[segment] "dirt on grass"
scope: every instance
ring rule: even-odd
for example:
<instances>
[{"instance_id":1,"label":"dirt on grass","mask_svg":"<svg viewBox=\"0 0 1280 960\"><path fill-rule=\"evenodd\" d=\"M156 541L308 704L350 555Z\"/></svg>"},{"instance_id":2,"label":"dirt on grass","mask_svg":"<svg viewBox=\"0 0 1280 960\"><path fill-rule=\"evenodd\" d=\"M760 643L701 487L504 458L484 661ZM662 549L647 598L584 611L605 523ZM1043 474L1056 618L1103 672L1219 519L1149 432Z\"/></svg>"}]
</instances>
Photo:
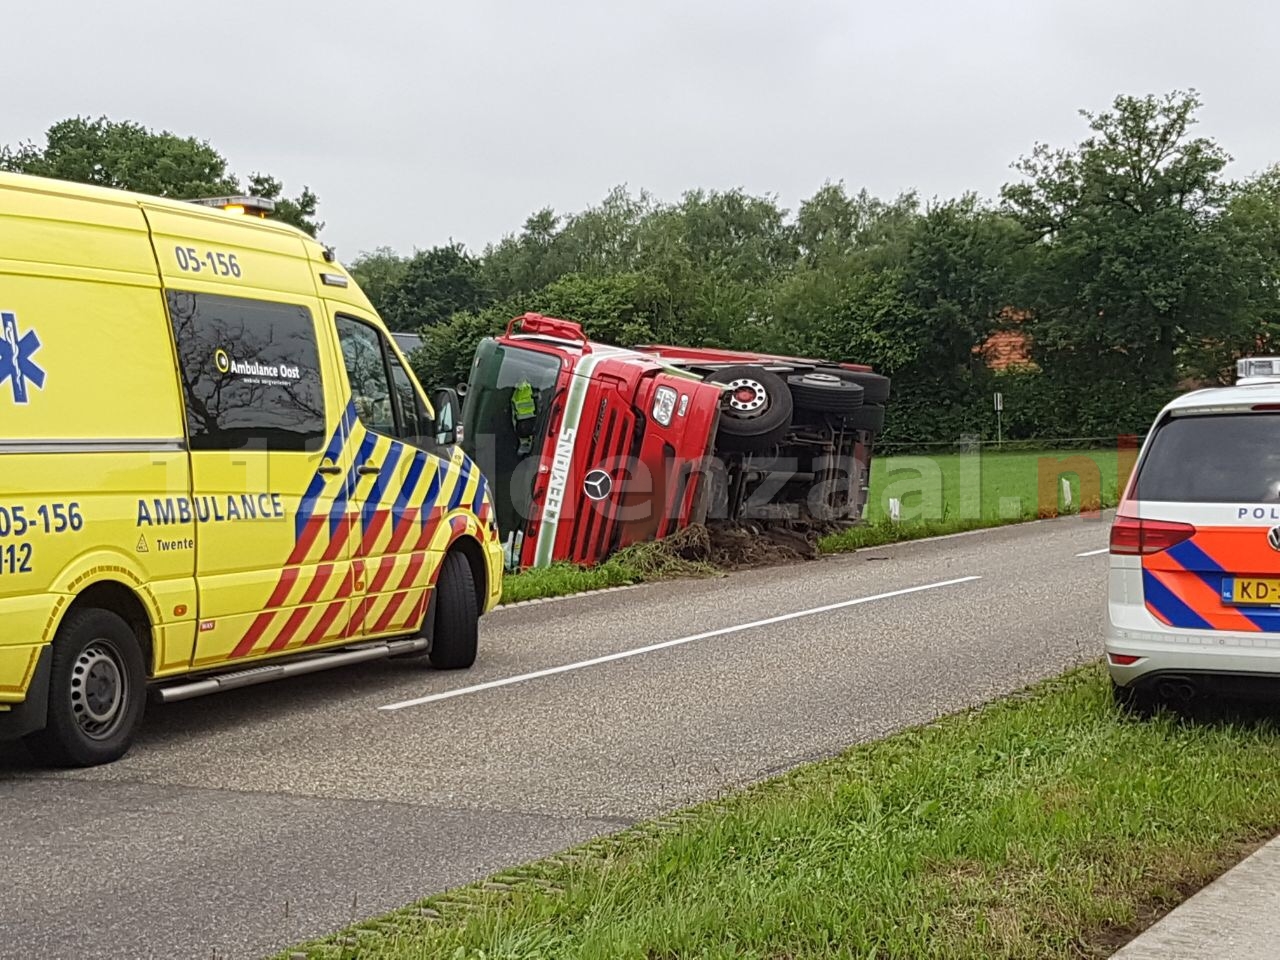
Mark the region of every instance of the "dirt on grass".
<instances>
[{"instance_id":1,"label":"dirt on grass","mask_svg":"<svg viewBox=\"0 0 1280 960\"><path fill-rule=\"evenodd\" d=\"M654 544L657 548L683 561L710 565L723 570L736 570L819 559L818 541L827 531L816 526L800 528L746 524L712 524L708 525L692 525Z\"/></svg>"}]
</instances>

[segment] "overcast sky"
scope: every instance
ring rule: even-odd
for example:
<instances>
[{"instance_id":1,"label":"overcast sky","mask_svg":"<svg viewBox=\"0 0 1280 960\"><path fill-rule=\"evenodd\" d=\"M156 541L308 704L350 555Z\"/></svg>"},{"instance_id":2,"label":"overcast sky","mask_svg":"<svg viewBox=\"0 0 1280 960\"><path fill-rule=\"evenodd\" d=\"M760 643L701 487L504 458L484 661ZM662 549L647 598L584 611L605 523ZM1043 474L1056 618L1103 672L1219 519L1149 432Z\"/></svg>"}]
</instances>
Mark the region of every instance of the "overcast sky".
<instances>
[{"instance_id":1,"label":"overcast sky","mask_svg":"<svg viewBox=\"0 0 1280 960\"><path fill-rule=\"evenodd\" d=\"M180 3L171 0L45 1L10 12L1 67L0 143L37 139L52 122L76 114L125 119L209 140L242 176L257 169L282 178L291 194L307 183L320 196L325 239L347 260L383 244L405 252L455 238L477 249L515 229L537 208L581 210L621 182L671 200L693 186L775 194L790 208L830 178L887 197L914 186L927 198L974 190L991 197L1010 176L1009 164L1038 140L1066 146L1083 134L1078 108L1104 109L1115 95L1196 87L1206 101L1200 132L1216 137L1236 159L1231 172L1242 175L1280 159L1280 8L1258 2L1051 0L869 3L858 0L651 0L623 5L601 0L400 0Z\"/></svg>"}]
</instances>

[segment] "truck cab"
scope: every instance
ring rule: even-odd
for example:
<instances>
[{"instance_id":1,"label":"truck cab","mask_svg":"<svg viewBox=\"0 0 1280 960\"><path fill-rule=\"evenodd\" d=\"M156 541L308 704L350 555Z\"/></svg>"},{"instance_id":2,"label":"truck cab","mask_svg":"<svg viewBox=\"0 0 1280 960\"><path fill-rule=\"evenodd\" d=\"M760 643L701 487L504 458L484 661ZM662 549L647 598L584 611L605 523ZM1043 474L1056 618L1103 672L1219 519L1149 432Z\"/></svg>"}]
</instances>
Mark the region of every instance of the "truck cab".
<instances>
[{"instance_id":1,"label":"truck cab","mask_svg":"<svg viewBox=\"0 0 1280 960\"><path fill-rule=\"evenodd\" d=\"M702 467L713 448L723 389L638 352L588 342L576 323L529 314L512 321L505 335L480 342L468 385L463 420L464 447L476 456L492 482L498 526L511 566L538 566L562 560L591 565L630 543L662 536L707 516Z\"/></svg>"}]
</instances>

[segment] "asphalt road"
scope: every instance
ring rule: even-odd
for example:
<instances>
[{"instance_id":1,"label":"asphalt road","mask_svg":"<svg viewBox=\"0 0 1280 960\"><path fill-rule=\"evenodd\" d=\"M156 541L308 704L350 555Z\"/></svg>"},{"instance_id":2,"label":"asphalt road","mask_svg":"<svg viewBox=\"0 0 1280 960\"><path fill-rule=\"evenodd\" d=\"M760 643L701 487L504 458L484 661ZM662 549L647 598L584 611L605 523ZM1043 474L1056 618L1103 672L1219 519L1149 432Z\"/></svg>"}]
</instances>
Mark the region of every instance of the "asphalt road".
<instances>
[{"instance_id":1,"label":"asphalt road","mask_svg":"<svg viewBox=\"0 0 1280 960\"><path fill-rule=\"evenodd\" d=\"M870 550L845 558L500 610L484 619L480 661L470 672L444 674L410 662L387 662L151 709L141 741L127 758L108 767L65 774L34 769L16 747L0 748L0 857L8 887L0 901L0 956L8 958L251 958L704 798L1009 691L1099 656L1105 591L1105 523L1070 519Z\"/></svg>"}]
</instances>

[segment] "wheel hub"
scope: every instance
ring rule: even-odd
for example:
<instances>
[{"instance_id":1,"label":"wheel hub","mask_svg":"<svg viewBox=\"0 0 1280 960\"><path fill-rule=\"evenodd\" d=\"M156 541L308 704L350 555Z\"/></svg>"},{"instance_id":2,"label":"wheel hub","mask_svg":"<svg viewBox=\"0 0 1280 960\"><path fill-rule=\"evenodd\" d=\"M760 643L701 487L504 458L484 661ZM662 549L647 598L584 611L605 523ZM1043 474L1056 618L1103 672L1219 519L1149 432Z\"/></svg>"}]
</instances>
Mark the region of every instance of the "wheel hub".
<instances>
[{"instance_id":1,"label":"wheel hub","mask_svg":"<svg viewBox=\"0 0 1280 960\"><path fill-rule=\"evenodd\" d=\"M73 668L69 694L73 716L83 732L93 739L103 739L111 735L121 720L126 693L123 668L118 651L105 641L96 641L88 646L78 657Z\"/></svg>"},{"instance_id":2,"label":"wheel hub","mask_svg":"<svg viewBox=\"0 0 1280 960\"><path fill-rule=\"evenodd\" d=\"M750 417L758 415L768 403L768 394L762 384L754 380L743 378L732 381L729 385L729 408L738 417Z\"/></svg>"}]
</instances>

